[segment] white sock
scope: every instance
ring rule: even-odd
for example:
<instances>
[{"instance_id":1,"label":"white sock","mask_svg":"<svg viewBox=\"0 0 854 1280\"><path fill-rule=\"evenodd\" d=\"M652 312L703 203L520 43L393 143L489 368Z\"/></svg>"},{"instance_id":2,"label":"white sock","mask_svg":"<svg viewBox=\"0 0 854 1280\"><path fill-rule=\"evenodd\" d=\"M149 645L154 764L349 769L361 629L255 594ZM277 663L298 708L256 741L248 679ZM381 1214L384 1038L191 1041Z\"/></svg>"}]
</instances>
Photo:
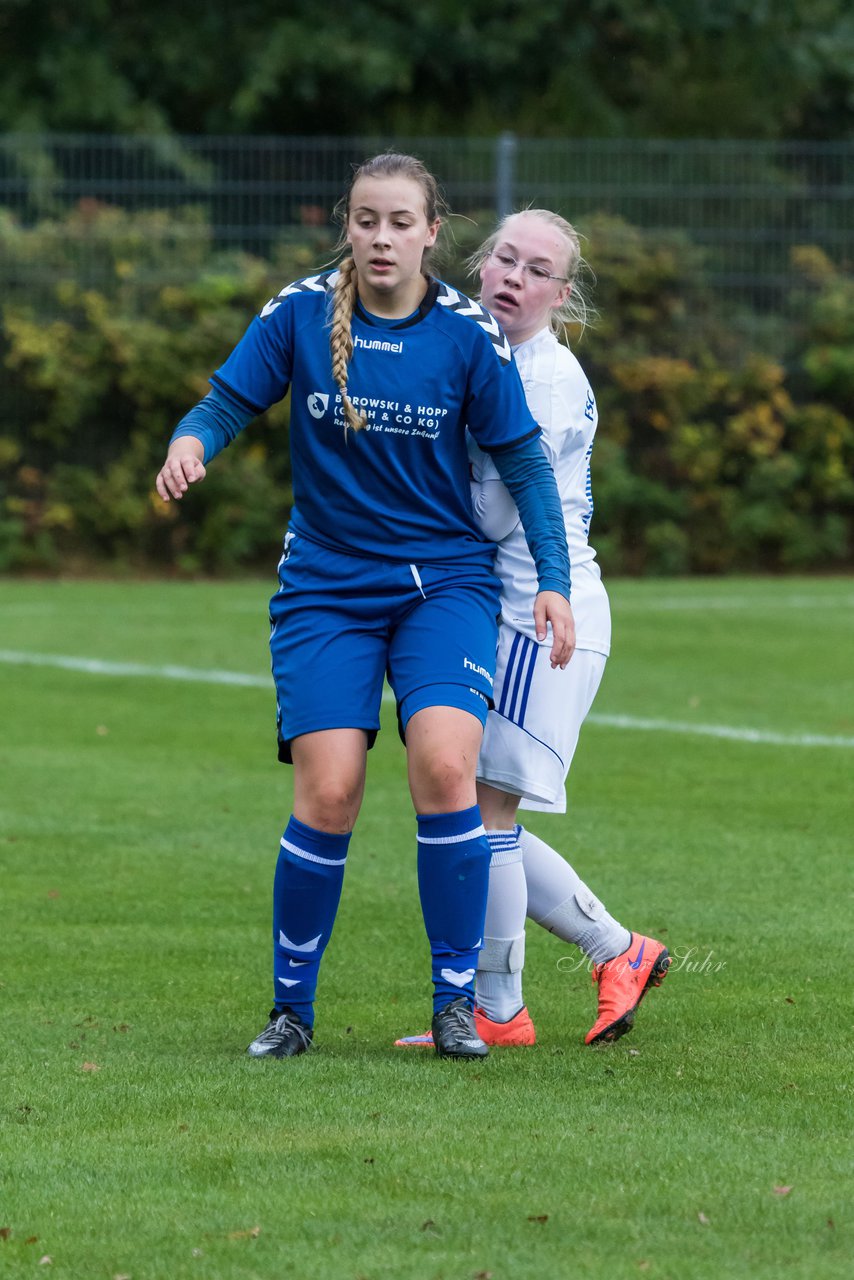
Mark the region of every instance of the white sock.
<instances>
[{"instance_id":1,"label":"white sock","mask_svg":"<svg viewBox=\"0 0 854 1280\"><path fill-rule=\"evenodd\" d=\"M528 897L528 914L535 922L562 939L576 945L596 964L604 963L625 951L631 945L631 933L612 917L567 861L553 848L522 827L517 827L518 840L523 856L523 865Z\"/></svg>"},{"instance_id":2,"label":"white sock","mask_svg":"<svg viewBox=\"0 0 854 1280\"><path fill-rule=\"evenodd\" d=\"M522 974L527 896L521 849L518 844L515 831L487 832L492 853L483 948L481 952L476 978L476 1003L492 1021L507 1022L523 1008Z\"/></svg>"}]
</instances>

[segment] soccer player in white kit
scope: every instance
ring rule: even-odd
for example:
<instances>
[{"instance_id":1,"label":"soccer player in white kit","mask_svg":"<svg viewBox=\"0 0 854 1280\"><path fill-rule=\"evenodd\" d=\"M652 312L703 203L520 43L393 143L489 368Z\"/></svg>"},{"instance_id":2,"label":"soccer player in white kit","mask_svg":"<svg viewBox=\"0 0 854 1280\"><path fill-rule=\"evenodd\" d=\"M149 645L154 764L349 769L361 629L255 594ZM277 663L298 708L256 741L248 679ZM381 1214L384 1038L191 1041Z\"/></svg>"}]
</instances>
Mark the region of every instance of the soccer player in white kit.
<instances>
[{"instance_id":1,"label":"soccer player in white kit","mask_svg":"<svg viewBox=\"0 0 854 1280\"><path fill-rule=\"evenodd\" d=\"M620 925L561 855L517 823L518 808L562 813L566 810L565 782L583 722L597 693L610 647L610 610L595 553L588 540L593 507L589 466L597 424L596 400L578 360L555 336L568 320L585 320L586 307L577 283L582 262L577 234L568 222L548 210L527 210L507 217L470 261L481 281L481 302L495 315L511 343L530 409L542 430L541 443L554 469L563 506L571 568L571 602L576 628L576 651L565 670L553 670L529 620L537 580L515 504L489 458L471 441L473 509L482 529L498 545L495 568L503 586L494 703L487 719L477 769L478 797L491 848L489 891L484 939L477 969L475 1019L480 1037L488 1044L518 1045L535 1044L535 1030L522 995L526 913L544 928L579 947L593 965L593 980L598 986L598 1017L584 1038L587 1045L616 1040L631 1029L640 1000L665 977L671 959L662 943ZM397 1041L402 1047L430 1043L429 1033Z\"/></svg>"}]
</instances>

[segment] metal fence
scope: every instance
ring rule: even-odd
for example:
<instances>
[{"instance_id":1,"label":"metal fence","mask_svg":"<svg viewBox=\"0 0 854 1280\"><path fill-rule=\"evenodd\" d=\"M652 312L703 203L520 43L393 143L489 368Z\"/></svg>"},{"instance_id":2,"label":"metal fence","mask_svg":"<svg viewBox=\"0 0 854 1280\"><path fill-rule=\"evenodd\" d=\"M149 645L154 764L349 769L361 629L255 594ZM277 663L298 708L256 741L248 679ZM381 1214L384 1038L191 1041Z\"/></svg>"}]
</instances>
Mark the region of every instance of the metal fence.
<instances>
[{"instance_id":1,"label":"metal fence","mask_svg":"<svg viewBox=\"0 0 854 1280\"><path fill-rule=\"evenodd\" d=\"M62 218L75 208L80 215L103 206L168 215L149 223L146 233L173 250L151 257L159 279L196 270L200 254L231 248L269 257L278 245L330 226L332 212L353 163L388 146L418 154L439 177L453 211L472 219L485 235L498 214L529 204L557 208L583 232L592 217L605 212L652 233L679 233L702 249L713 288L762 315L783 314L792 284L791 250L798 245L816 245L839 267L850 271L854 258L854 144L615 140L533 140L505 134L498 138L160 137L77 135L7 135L0 140L0 282L5 297L51 288L64 272L96 285L105 274L107 224L99 221L99 234L79 235L71 246ZM26 228L55 228L55 253L41 236L39 254L27 252Z\"/></svg>"}]
</instances>

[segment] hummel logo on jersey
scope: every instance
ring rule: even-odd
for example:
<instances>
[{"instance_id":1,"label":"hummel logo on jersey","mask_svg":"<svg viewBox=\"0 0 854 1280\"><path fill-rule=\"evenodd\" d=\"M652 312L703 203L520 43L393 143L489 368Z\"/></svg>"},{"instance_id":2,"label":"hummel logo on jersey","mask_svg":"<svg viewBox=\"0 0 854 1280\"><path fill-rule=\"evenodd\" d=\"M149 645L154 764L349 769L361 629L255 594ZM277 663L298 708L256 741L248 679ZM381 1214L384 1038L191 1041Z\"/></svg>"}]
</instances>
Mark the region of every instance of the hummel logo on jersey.
<instances>
[{"instance_id":1,"label":"hummel logo on jersey","mask_svg":"<svg viewBox=\"0 0 854 1280\"><path fill-rule=\"evenodd\" d=\"M436 303L460 315L472 318L489 336L501 363L505 365L511 363L512 355L510 345L494 317L480 304L457 292L448 286L443 284L440 288Z\"/></svg>"},{"instance_id":2,"label":"hummel logo on jersey","mask_svg":"<svg viewBox=\"0 0 854 1280\"><path fill-rule=\"evenodd\" d=\"M403 340L392 342L387 340L373 339L366 340L357 335L353 339L355 348L380 351L384 353L393 353L398 354L403 352Z\"/></svg>"},{"instance_id":3,"label":"hummel logo on jersey","mask_svg":"<svg viewBox=\"0 0 854 1280\"><path fill-rule=\"evenodd\" d=\"M629 961L629 967L634 970L640 969L645 947L645 938L641 944L640 949L636 958L634 961Z\"/></svg>"},{"instance_id":4,"label":"hummel logo on jersey","mask_svg":"<svg viewBox=\"0 0 854 1280\"><path fill-rule=\"evenodd\" d=\"M310 394L307 398L307 406L312 417L316 419L321 419L328 408L329 400L329 395L324 393L316 392Z\"/></svg>"}]
</instances>

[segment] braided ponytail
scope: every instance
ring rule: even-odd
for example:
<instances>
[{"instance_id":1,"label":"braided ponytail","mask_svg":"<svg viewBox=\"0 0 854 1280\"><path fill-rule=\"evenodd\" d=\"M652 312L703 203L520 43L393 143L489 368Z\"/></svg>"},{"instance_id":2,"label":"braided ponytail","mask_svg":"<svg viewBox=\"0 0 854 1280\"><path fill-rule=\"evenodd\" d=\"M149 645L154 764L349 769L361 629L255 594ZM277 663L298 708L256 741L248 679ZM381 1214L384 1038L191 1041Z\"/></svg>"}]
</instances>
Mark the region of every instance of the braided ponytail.
<instances>
[{"instance_id":1,"label":"braided ponytail","mask_svg":"<svg viewBox=\"0 0 854 1280\"><path fill-rule=\"evenodd\" d=\"M338 277L334 287L333 310L330 338L330 346L333 377L341 392L343 405L348 425L358 431L367 425L366 413L357 411L349 396L347 388L348 366L353 350L351 330L351 319L357 296L357 279L355 263L351 256L340 262Z\"/></svg>"}]
</instances>

